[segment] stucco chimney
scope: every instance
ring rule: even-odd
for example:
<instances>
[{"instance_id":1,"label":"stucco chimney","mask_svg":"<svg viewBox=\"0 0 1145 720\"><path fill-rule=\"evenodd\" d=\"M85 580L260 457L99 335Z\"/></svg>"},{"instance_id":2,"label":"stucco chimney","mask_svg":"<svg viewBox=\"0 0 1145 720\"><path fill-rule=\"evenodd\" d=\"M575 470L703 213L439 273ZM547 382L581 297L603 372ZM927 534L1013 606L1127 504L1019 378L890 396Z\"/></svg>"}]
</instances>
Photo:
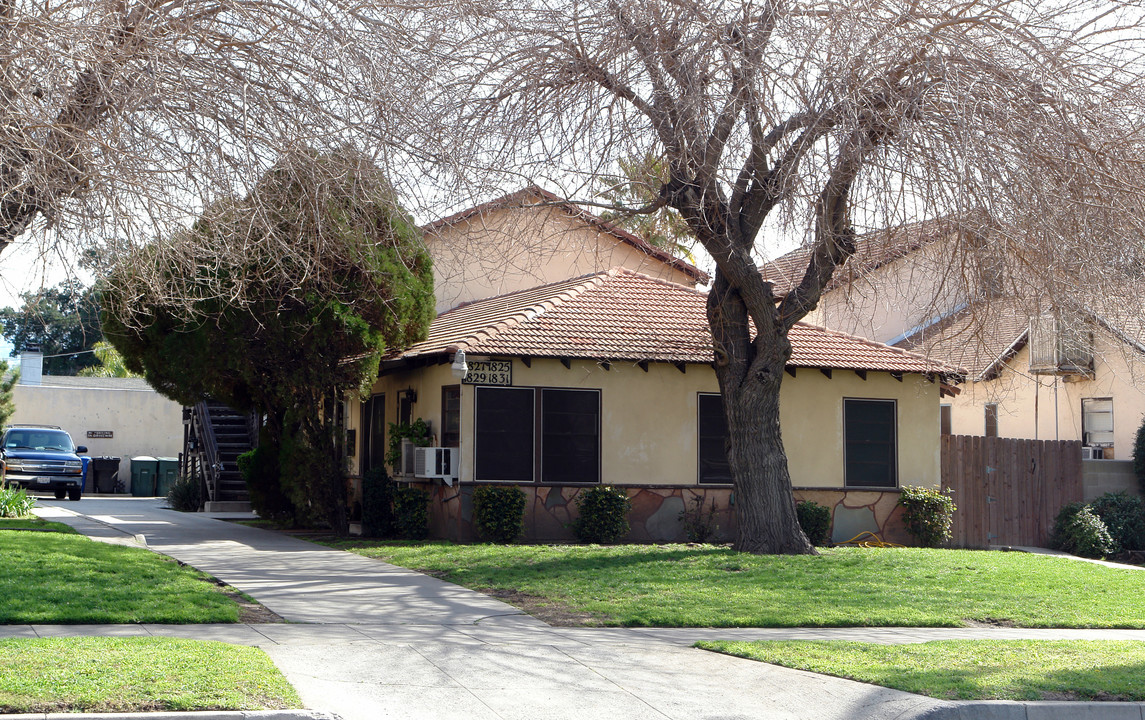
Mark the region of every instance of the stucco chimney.
<instances>
[{"instance_id":1,"label":"stucco chimney","mask_svg":"<svg viewBox=\"0 0 1145 720\"><path fill-rule=\"evenodd\" d=\"M43 355L38 346L29 346L20 354L20 375L19 384L38 386L42 384L43 364Z\"/></svg>"}]
</instances>

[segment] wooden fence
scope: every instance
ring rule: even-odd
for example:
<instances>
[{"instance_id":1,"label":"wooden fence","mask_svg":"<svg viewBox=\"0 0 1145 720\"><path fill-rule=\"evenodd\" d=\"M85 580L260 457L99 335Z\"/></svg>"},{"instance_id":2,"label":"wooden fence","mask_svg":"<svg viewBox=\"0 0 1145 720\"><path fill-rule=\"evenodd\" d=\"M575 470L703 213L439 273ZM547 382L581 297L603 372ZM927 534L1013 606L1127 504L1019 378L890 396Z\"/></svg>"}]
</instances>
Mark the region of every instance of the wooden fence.
<instances>
[{"instance_id":1,"label":"wooden fence","mask_svg":"<svg viewBox=\"0 0 1145 720\"><path fill-rule=\"evenodd\" d=\"M1062 506L1083 499L1081 449L1079 441L1042 441L970 436L941 436L941 471L943 488L953 490L953 498L958 508L954 516L952 546L972 548L996 545L1047 547L1054 518Z\"/></svg>"}]
</instances>

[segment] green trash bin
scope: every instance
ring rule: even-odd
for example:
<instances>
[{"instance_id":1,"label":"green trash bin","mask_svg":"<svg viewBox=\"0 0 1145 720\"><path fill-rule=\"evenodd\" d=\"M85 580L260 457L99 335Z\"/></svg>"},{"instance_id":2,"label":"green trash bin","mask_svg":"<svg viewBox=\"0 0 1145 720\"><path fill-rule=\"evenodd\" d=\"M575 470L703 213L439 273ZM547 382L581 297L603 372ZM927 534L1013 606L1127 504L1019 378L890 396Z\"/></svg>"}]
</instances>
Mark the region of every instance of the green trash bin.
<instances>
[{"instance_id":1,"label":"green trash bin","mask_svg":"<svg viewBox=\"0 0 1145 720\"><path fill-rule=\"evenodd\" d=\"M156 493L156 485L158 462L156 458L147 456L133 457L130 462L131 482L131 492L134 497L153 497Z\"/></svg>"},{"instance_id":2,"label":"green trash bin","mask_svg":"<svg viewBox=\"0 0 1145 720\"><path fill-rule=\"evenodd\" d=\"M157 458L156 495L162 497L166 497L171 487L175 484L178 477L179 465L178 458L168 457Z\"/></svg>"}]
</instances>

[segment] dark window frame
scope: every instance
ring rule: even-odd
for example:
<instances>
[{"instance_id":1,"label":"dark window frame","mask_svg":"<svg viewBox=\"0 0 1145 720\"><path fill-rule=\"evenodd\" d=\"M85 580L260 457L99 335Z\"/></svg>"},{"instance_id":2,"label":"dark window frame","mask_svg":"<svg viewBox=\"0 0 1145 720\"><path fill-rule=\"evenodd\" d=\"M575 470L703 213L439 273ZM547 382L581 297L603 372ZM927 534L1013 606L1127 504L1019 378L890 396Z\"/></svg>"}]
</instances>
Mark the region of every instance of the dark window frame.
<instances>
[{"instance_id":1,"label":"dark window frame","mask_svg":"<svg viewBox=\"0 0 1145 720\"><path fill-rule=\"evenodd\" d=\"M473 420L474 424L473 440L474 444L474 480L480 482L510 482L522 484L535 483L538 475L536 450L537 416L536 408L537 400L536 388L513 386L474 386ZM530 479L526 480L522 479L490 476L483 478L482 471L488 472L482 465L484 461L481 449L482 424L481 417L483 402L487 402L494 395L490 393L518 393L528 391L532 396L530 404L530 429L526 436L530 438Z\"/></svg>"},{"instance_id":2,"label":"dark window frame","mask_svg":"<svg viewBox=\"0 0 1145 720\"><path fill-rule=\"evenodd\" d=\"M843 420L843 462L844 488L858 488L894 489L899 487L899 480L900 476L899 467L898 438L899 434L898 421L898 400L891 398L874 398L844 397L842 410ZM890 425L892 435L890 443L890 462L888 466L891 474L890 483L878 484L851 482L850 476L851 460L849 456L849 447L853 444L848 433L848 404L855 408L859 403L868 405L879 404L891 406L891 415L892 421Z\"/></svg>"},{"instance_id":3,"label":"dark window frame","mask_svg":"<svg viewBox=\"0 0 1145 720\"><path fill-rule=\"evenodd\" d=\"M474 482L505 483L570 486L593 486L603 484L603 391L599 388L579 388L563 386L503 386L475 385L473 406ZM525 390L533 392L532 413L532 476L530 480L522 480L493 477L481 477L476 460L479 449L481 397L485 392L499 390ZM545 477L544 466L544 394L552 391L560 391L596 394L595 418L596 422L596 480L583 482L563 481L553 481Z\"/></svg>"},{"instance_id":4,"label":"dark window frame","mask_svg":"<svg viewBox=\"0 0 1145 720\"><path fill-rule=\"evenodd\" d=\"M440 441L442 447L459 448L462 434L462 395L461 384L441 386L441 434ZM451 401L450 396L456 392L456 401L455 418L457 428L455 432L450 430L450 424L449 419Z\"/></svg>"},{"instance_id":5,"label":"dark window frame","mask_svg":"<svg viewBox=\"0 0 1145 720\"><path fill-rule=\"evenodd\" d=\"M386 442L385 401L386 397L385 393L377 393L371 395L361 406L361 429L359 446L360 460L360 470L363 474L374 468L385 466ZM378 427L375 427L375 420L380 420ZM380 410L380 418L375 415Z\"/></svg>"},{"instance_id":6,"label":"dark window frame","mask_svg":"<svg viewBox=\"0 0 1145 720\"><path fill-rule=\"evenodd\" d=\"M542 484L573 485L601 485L603 475L602 464L602 446L603 442L602 421L602 390L594 388L542 387L537 394L536 417L540 418L536 423L536 460L538 465L536 476ZM545 395L553 393L577 393L586 394L590 393L595 395L595 446L596 454L594 466L595 480L586 481L552 480L551 474L546 473L545 465L547 432L545 418Z\"/></svg>"},{"instance_id":7,"label":"dark window frame","mask_svg":"<svg viewBox=\"0 0 1145 720\"><path fill-rule=\"evenodd\" d=\"M696 455L697 459L696 478L697 485L712 486L727 486L733 484L734 480L731 474L726 452L727 442L727 434L726 419L723 414L722 397L720 393L698 392L697 396L696 411ZM713 439L719 437L718 433L704 433L704 409L702 405L706 402L710 402L713 397L717 403L720 416L723 421L723 429L722 438L723 442L722 461L718 460L714 464L727 467L727 479L706 480L704 474L705 466L713 463L705 463L704 444L705 438Z\"/></svg>"},{"instance_id":8,"label":"dark window frame","mask_svg":"<svg viewBox=\"0 0 1145 720\"><path fill-rule=\"evenodd\" d=\"M999 437L999 416L997 403L986 403L984 406L984 437Z\"/></svg>"},{"instance_id":9,"label":"dark window frame","mask_svg":"<svg viewBox=\"0 0 1145 720\"><path fill-rule=\"evenodd\" d=\"M952 435L952 404L940 404L939 408L940 412L939 423L939 427L940 435Z\"/></svg>"}]
</instances>

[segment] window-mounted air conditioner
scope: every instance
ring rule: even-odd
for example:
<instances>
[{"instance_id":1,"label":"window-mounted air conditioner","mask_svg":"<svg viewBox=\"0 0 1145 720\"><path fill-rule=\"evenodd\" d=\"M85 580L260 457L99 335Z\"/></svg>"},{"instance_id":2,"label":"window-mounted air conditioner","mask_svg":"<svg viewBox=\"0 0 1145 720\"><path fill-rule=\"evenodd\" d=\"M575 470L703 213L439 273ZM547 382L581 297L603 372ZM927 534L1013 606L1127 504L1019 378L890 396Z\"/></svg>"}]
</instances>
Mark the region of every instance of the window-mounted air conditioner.
<instances>
[{"instance_id":1,"label":"window-mounted air conditioner","mask_svg":"<svg viewBox=\"0 0 1145 720\"><path fill-rule=\"evenodd\" d=\"M414 452L414 469L413 476L421 478L439 478L445 480L447 484L452 485L452 480L458 477L459 452L458 448L428 447L415 447Z\"/></svg>"},{"instance_id":2,"label":"window-mounted air conditioner","mask_svg":"<svg viewBox=\"0 0 1145 720\"><path fill-rule=\"evenodd\" d=\"M1104 448L1096 447L1082 446L1082 459L1087 460L1104 459Z\"/></svg>"},{"instance_id":3,"label":"window-mounted air conditioner","mask_svg":"<svg viewBox=\"0 0 1145 720\"><path fill-rule=\"evenodd\" d=\"M414 475L415 469L415 452L418 448L407 438L403 438L401 442L401 453L400 474L404 476L409 476Z\"/></svg>"}]
</instances>

